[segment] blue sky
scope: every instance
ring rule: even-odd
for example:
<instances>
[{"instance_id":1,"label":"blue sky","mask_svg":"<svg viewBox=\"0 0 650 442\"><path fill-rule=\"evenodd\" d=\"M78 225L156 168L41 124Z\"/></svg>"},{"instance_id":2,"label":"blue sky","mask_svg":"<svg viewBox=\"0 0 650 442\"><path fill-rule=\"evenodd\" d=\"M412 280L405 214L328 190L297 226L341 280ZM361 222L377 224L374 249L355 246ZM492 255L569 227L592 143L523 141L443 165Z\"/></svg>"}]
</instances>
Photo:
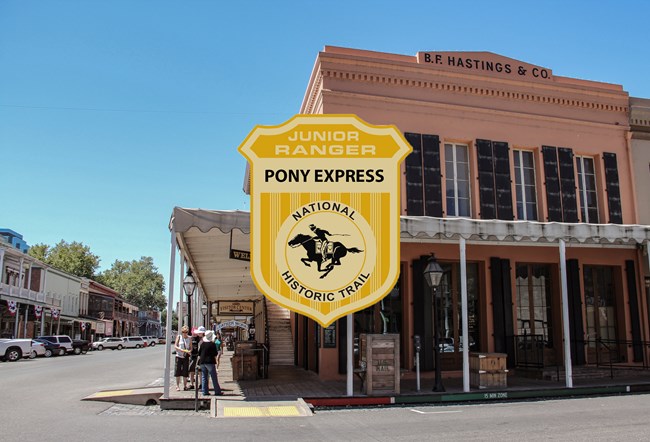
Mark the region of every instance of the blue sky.
<instances>
[{"instance_id":1,"label":"blue sky","mask_svg":"<svg viewBox=\"0 0 650 442\"><path fill-rule=\"evenodd\" d=\"M650 7L646 1L443 2L435 1L236 1L118 0L106 1L72 0L48 1L0 0L0 187L3 197L0 206L0 226L20 232L29 244L54 244L61 240L82 242L101 258L101 271L117 260L131 260L150 255L161 273L168 279L170 242L168 223L173 206L249 210L248 198L241 192L246 160L235 150L255 125L280 124L298 112L317 53L328 45L413 55L420 51L488 51L552 69L554 74L620 84L633 96L650 98L650 62L647 27Z\"/></svg>"}]
</instances>

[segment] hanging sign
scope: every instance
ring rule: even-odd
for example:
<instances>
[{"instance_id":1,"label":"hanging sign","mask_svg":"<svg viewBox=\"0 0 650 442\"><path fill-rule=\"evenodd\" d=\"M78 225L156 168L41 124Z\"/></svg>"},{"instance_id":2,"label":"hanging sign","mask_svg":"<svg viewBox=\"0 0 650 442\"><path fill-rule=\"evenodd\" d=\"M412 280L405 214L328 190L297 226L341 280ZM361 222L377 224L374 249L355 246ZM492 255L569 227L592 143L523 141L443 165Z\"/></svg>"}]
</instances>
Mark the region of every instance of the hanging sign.
<instances>
[{"instance_id":1,"label":"hanging sign","mask_svg":"<svg viewBox=\"0 0 650 442\"><path fill-rule=\"evenodd\" d=\"M38 319L40 319L42 315L42 306L38 305L36 305L34 311L35 309L35 317Z\"/></svg>"},{"instance_id":2,"label":"hanging sign","mask_svg":"<svg viewBox=\"0 0 650 442\"><path fill-rule=\"evenodd\" d=\"M17 303L14 301L7 301L8 305L8 309L11 316L15 316L17 312Z\"/></svg>"},{"instance_id":3,"label":"hanging sign","mask_svg":"<svg viewBox=\"0 0 650 442\"><path fill-rule=\"evenodd\" d=\"M256 126L238 149L249 161L251 184L251 275L258 288L270 300L291 310L310 317L325 327L340 317L365 308L377 302L392 289L399 275L399 257L400 163L412 149L395 126L371 126L354 115L299 115L279 126Z\"/></svg>"},{"instance_id":4,"label":"hanging sign","mask_svg":"<svg viewBox=\"0 0 650 442\"><path fill-rule=\"evenodd\" d=\"M252 315L254 312L254 302L250 301L219 301L218 308L218 315Z\"/></svg>"}]
</instances>

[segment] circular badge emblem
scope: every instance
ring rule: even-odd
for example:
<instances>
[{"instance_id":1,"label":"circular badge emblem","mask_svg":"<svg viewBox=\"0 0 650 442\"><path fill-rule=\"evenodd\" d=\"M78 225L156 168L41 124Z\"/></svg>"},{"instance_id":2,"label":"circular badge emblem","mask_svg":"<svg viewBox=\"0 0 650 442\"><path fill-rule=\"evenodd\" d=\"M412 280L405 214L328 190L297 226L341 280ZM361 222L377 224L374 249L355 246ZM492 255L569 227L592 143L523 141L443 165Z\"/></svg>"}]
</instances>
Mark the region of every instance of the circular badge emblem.
<instances>
[{"instance_id":1,"label":"circular badge emblem","mask_svg":"<svg viewBox=\"0 0 650 442\"><path fill-rule=\"evenodd\" d=\"M294 291L305 298L323 301L339 301L357 292L368 278L373 269L376 246L374 235L366 219L350 206L342 203L330 201L316 201L303 206L285 220L278 232L276 246L278 268L286 284Z\"/></svg>"}]
</instances>

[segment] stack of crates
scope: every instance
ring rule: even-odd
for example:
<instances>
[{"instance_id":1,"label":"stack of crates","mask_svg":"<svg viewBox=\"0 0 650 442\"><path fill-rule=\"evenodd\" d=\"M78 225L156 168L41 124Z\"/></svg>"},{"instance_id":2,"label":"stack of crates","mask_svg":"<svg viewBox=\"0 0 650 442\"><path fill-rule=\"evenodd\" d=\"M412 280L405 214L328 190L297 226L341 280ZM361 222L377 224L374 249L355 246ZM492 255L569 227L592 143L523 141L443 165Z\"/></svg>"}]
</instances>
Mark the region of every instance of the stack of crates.
<instances>
[{"instance_id":1,"label":"stack of crates","mask_svg":"<svg viewBox=\"0 0 650 442\"><path fill-rule=\"evenodd\" d=\"M506 368L507 355L502 353L470 353L470 387L481 389L494 388L507 388L507 375L508 371Z\"/></svg>"}]
</instances>

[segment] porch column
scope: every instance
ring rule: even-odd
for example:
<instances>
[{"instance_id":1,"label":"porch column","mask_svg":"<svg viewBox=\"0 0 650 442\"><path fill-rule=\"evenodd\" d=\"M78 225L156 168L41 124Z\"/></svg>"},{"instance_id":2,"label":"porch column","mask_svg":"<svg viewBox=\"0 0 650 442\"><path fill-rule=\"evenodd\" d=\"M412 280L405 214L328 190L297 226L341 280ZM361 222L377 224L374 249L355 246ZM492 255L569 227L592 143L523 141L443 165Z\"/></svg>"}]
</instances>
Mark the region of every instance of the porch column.
<instances>
[{"instance_id":1,"label":"porch column","mask_svg":"<svg viewBox=\"0 0 650 442\"><path fill-rule=\"evenodd\" d=\"M47 304L47 280L48 268L45 268L43 279L43 286L42 290L45 295L45 299L41 315L41 319L40 336L44 336L45 318L46 308L45 308Z\"/></svg>"},{"instance_id":2,"label":"porch column","mask_svg":"<svg viewBox=\"0 0 650 442\"><path fill-rule=\"evenodd\" d=\"M183 295L184 291L183 286L183 279L185 275L185 271L184 266L185 262L181 255L180 264L179 290L179 296L178 319L178 329L179 333L184 324L183 305Z\"/></svg>"},{"instance_id":3,"label":"porch column","mask_svg":"<svg viewBox=\"0 0 650 442\"><path fill-rule=\"evenodd\" d=\"M463 366L463 392L470 392L469 365L469 354L468 319L468 301L466 267L466 240L462 236L460 239L460 272L461 294L462 327Z\"/></svg>"},{"instance_id":4,"label":"porch column","mask_svg":"<svg viewBox=\"0 0 650 442\"><path fill-rule=\"evenodd\" d=\"M2 283L4 282L2 278L4 270L4 258L5 250L4 248L0 248L0 283Z\"/></svg>"},{"instance_id":5,"label":"porch column","mask_svg":"<svg viewBox=\"0 0 650 442\"><path fill-rule=\"evenodd\" d=\"M176 257L175 231L172 226L171 233L170 271L169 274L169 292L167 306L166 331L166 338L164 368L163 376L164 382L163 399L169 399L170 381L171 346L172 340L172 319L173 309L172 307L174 291L173 289L174 285L175 261Z\"/></svg>"},{"instance_id":6,"label":"porch column","mask_svg":"<svg viewBox=\"0 0 650 442\"><path fill-rule=\"evenodd\" d=\"M568 299L567 270L566 272L566 248L564 239L559 240L560 263L562 314L563 330L564 355L566 382L566 388L573 388L572 375L571 352L569 322Z\"/></svg>"},{"instance_id":7,"label":"porch column","mask_svg":"<svg viewBox=\"0 0 650 442\"><path fill-rule=\"evenodd\" d=\"M29 304L25 304L25 309L23 327L23 338L26 338L27 336L27 326L28 314Z\"/></svg>"},{"instance_id":8,"label":"porch column","mask_svg":"<svg viewBox=\"0 0 650 442\"><path fill-rule=\"evenodd\" d=\"M354 331L353 326L353 312L352 314L348 314L346 318L347 322L346 338L347 342L347 396L353 396L353 335Z\"/></svg>"}]
</instances>

